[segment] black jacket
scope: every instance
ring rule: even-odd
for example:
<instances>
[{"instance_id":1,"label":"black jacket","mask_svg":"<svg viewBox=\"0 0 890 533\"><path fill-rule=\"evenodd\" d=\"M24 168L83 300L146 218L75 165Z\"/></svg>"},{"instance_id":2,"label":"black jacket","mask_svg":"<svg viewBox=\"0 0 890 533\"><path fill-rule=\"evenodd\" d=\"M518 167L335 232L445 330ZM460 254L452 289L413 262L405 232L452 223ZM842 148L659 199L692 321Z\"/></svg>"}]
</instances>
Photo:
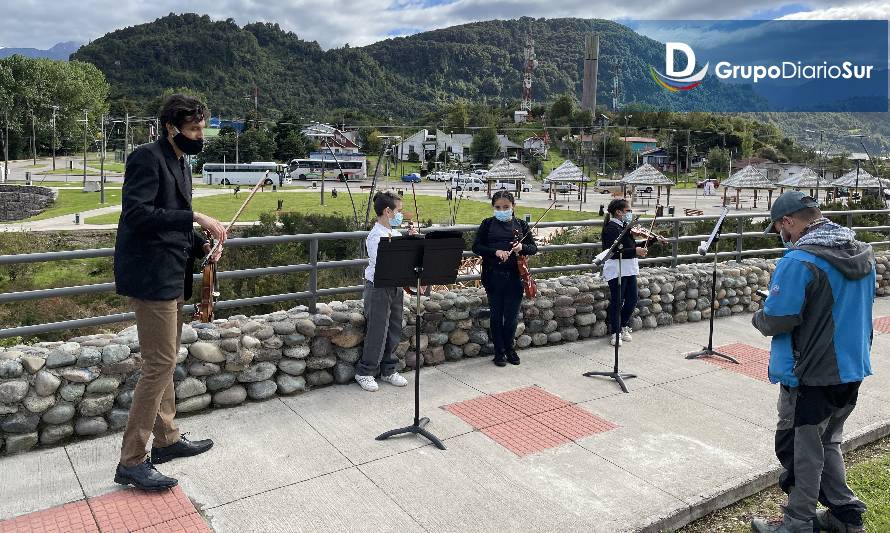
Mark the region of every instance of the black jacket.
<instances>
[{"instance_id":1,"label":"black jacket","mask_svg":"<svg viewBox=\"0 0 890 533\"><path fill-rule=\"evenodd\" d=\"M122 211L117 232L114 259L116 290L118 294L149 300L168 300L191 297L194 259L203 255L203 244L207 241L194 229L191 202L191 170L179 160L166 137L158 141L138 147L126 161L122 194Z\"/></svg>"},{"instance_id":2,"label":"black jacket","mask_svg":"<svg viewBox=\"0 0 890 533\"><path fill-rule=\"evenodd\" d=\"M608 250L623 231L623 227L616 224L610 220L603 225L602 240L602 250ZM635 248L645 245L637 242L634 238L631 232L627 232L623 238L621 246L621 254L617 253L612 257L617 259L619 255L624 259L632 259L637 258Z\"/></svg>"},{"instance_id":3,"label":"black jacket","mask_svg":"<svg viewBox=\"0 0 890 533\"><path fill-rule=\"evenodd\" d=\"M506 263L502 264L495 254L499 248L494 247L489 238L489 233L492 223L496 221L495 217L490 217L482 221L476 233L472 251L482 258L482 283L485 284L489 271L498 266L504 266L509 267L512 263L512 268L518 269L514 255ZM513 223L520 236L524 235L520 255L535 255L538 250L533 236L529 230L529 225L522 219L513 218Z\"/></svg>"}]
</instances>

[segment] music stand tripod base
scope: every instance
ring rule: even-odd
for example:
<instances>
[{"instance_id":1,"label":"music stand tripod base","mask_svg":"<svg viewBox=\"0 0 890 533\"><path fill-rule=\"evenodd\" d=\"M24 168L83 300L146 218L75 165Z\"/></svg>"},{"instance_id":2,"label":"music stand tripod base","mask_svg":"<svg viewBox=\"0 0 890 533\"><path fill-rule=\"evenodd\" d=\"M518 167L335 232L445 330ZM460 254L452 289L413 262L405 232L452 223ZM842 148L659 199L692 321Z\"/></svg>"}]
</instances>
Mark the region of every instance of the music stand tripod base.
<instances>
[{"instance_id":1,"label":"music stand tripod base","mask_svg":"<svg viewBox=\"0 0 890 533\"><path fill-rule=\"evenodd\" d=\"M440 439L425 429L425 426L429 423L429 419L426 417L422 417L410 426L405 427L388 431L376 437L376 440L385 440L393 436L405 434L415 434L420 435L426 438L440 450L446 450L445 446Z\"/></svg>"},{"instance_id":2,"label":"music stand tripod base","mask_svg":"<svg viewBox=\"0 0 890 533\"><path fill-rule=\"evenodd\" d=\"M685 356L686 359L697 359L703 357L711 356L715 356L723 358L731 362L736 364L740 364L738 360L729 355L722 353L707 347L703 347L703 349L699 351L690 353Z\"/></svg>"},{"instance_id":3,"label":"music stand tripod base","mask_svg":"<svg viewBox=\"0 0 890 533\"><path fill-rule=\"evenodd\" d=\"M615 380L618 384L624 393L629 393L629 392L624 381L626 379L634 378L638 377L634 374L618 372L596 371L592 371L581 374L586 377L594 377L598 376L603 377L607 377Z\"/></svg>"}]
</instances>

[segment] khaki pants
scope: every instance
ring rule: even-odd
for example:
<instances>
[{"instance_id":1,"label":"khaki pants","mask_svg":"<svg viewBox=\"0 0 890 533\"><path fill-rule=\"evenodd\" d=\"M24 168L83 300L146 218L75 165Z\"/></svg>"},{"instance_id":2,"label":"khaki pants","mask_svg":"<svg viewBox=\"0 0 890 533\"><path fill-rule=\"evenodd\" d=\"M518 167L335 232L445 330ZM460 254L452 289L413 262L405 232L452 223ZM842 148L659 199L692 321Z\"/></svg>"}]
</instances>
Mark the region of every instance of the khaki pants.
<instances>
[{"instance_id":1,"label":"khaki pants","mask_svg":"<svg viewBox=\"0 0 890 533\"><path fill-rule=\"evenodd\" d=\"M174 383L173 378L181 337L181 312L184 300L153 301L130 298L135 313L142 360L142 374L135 388L127 425L123 437L120 463L128 467L145 461L147 443L150 435L154 434L154 447L163 447L176 443L180 438L180 432L174 420L176 412Z\"/></svg>"}]
</instances>

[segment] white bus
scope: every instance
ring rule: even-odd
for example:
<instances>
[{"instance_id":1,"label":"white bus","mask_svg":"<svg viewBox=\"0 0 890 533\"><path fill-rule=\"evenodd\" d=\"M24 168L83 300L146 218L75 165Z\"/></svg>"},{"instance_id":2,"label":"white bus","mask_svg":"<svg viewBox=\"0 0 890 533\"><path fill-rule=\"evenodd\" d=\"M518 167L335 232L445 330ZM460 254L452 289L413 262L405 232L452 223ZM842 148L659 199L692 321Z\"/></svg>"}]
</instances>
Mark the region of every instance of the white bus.
<instances>
[{"instance_id":1,"label":"white bus","mask_svg":"<svg viewBox=\"0 0 890 533\"><path fill-rule=\"evenodd\" d=\"M280 186L285 183L285 176L284 165L272 162L255 162L234 164L210 163L204 164L202 168L203 183L211 185L256 185L261 179L265 179L266 185L278 184ZM269 175L265 176L268 170Z\"/></svg>"},{"instance_id":2,"label":"white bus","mask_svg":"<svg viewBox=\"0 0 890 533\"><path fill-rule=\"evenodd\" d=\"M341 181L352 181L366 179L366 156L362 154L337 154L337 161L331 156L312 153L308 159L294 159L290 161L288 170L292 180L321 180L323 169L325 179L335 179Z\"/></svg>"}]
</instances>

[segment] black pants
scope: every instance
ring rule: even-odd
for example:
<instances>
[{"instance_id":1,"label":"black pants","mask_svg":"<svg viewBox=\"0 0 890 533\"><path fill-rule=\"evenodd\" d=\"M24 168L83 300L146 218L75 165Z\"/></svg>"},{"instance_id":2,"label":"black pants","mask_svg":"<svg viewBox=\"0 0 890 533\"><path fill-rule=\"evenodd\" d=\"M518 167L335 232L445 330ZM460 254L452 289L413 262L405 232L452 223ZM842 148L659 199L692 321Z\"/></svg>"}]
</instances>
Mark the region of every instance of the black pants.
<instances>
[{"instance_id":1,"label":"black pants","mask_svg":"<svg viewBox=\"0 0 890 533\"><path fill-rule=\"evenodd\" d=\"M523 294L522 282L516 269L492 269L486 274L485 289L488 296L490 311L490 334L494 347L495 354L508 355L513 349L513 344L517 326L518 314Z\"/></svg>"},{"instance_id":2,"label":"black pants","mask_svg":"<svg viewBox=\"0 0 890 533\"><path fill-rule=\"evenodd\" d=\"M610 292L609 316L612 333L620 332L621 328L627 326L636 306L638 299L637 280L636 276L626 276L621 278L621 302L622 306L619 310L619 277L608 281Z\"/></svg>"}]
</instances>

